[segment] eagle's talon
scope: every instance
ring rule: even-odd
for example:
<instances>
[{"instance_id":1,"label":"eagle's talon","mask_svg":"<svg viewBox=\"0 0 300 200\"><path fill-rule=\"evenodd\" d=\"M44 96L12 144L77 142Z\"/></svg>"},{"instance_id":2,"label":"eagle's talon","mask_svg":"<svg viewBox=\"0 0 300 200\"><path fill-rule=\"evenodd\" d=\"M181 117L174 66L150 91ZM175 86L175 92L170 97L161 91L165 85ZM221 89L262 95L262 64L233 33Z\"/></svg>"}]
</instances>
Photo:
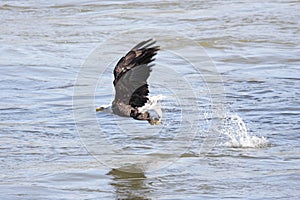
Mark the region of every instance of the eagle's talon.
<instances>
[{"instance_id":1,"label":"eagle's talon","mask_svg":"<svg viewBox=\"0 0 300 200\"><path fill-rule=\"evenodd\" d=\"M152 125L160 125L161 123L161 119L156 118L152 118L147 121Z\"/></svg>"}]
</instances>

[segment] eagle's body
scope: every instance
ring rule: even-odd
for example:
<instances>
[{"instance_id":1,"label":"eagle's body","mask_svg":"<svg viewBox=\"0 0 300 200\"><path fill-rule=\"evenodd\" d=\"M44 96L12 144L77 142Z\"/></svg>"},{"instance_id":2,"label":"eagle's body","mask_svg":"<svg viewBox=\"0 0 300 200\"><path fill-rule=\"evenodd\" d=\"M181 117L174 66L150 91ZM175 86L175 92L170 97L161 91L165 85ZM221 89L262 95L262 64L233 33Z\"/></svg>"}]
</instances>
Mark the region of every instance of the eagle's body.
<instances>
[{"instance_id":1,"label":"eagle's body","mask_svg":"<svg viewBox=\"0 0 300 200\"><path fill-rule=\"evenodd\" d=\"M114 75L114 79L113 83L115 88L115 97L112 103L112 109L113 113L118 115L123 116L131 117L138 120L147 120L151 124L156 124L160 119L155 119L150 116L149 112L145 111L141 112L140 113L139 108L143 107L149 100L148 96L149 92L147 80L150 75L151 69L153 65L151 62L155 60L154 56L156 55L159 48L158 46L153 46L155 43L155 41L151 39L150 40L144 41L140 43L134 47L123 57L119 60L113 71Z\"/></svg>"}]
</instances>

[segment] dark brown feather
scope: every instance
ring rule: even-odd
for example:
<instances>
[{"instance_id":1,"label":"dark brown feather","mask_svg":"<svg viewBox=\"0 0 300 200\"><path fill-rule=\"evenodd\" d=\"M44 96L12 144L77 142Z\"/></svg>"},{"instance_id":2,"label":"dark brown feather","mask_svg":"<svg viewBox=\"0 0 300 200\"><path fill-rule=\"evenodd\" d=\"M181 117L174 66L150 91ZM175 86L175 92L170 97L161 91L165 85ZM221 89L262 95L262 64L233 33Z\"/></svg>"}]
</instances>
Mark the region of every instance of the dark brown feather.
<instances>
[{"instance_id":1,"label":"dark brown feather","mask_svg":"<svg viewBox=\"0 0 300 200\"><path fill-rule=\"evenodd\" d=\"M150 75L152 65L150 63L155 60L154 57L159 49L159 46L152 46L156 42L153 40L148 40L140 43L134 47L123 57L119 61L114 69L114 79L113 83L115 88L115 98L113 102L113 111L117 114L126 115L126 117L129 113L121 110L123 109L117 106L119 105L130 105L133 109L144 106L148 99L149 90L148 87L147 80Z\"/></svg>"}]
</instances>

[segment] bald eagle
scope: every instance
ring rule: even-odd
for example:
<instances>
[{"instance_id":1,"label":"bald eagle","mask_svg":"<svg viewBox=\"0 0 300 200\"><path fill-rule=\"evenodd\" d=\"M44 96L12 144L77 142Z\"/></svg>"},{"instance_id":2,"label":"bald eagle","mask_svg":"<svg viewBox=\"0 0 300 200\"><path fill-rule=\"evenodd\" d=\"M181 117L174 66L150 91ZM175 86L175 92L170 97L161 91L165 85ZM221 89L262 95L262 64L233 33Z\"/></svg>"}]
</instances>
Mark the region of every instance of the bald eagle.
<instances>
[{"instance_id":1,"label":"bald eagle","mask_svg":"<svg viewBox=\"0 0 300 200\"><path fill-rule=\"evenodd\" d=\"M113 72L114 76L113 84L115 89L115 96L111 106L111 109L113 113L120 116L131 117L137 120L144 120L148 121L151 125L156 124L160 124L160 118L152 117L148 111L144 109L145 105L149 102L149 88L147 82L151 71L154 64L152 63L155 59L154 57L160 49L159 46L154 46L157 41L151 39L141 42L135 46L123 57L119 60L115 67ZM98 107L95 111L100 111L106 108L104 107Z\"/></svg>"}]
</instances>

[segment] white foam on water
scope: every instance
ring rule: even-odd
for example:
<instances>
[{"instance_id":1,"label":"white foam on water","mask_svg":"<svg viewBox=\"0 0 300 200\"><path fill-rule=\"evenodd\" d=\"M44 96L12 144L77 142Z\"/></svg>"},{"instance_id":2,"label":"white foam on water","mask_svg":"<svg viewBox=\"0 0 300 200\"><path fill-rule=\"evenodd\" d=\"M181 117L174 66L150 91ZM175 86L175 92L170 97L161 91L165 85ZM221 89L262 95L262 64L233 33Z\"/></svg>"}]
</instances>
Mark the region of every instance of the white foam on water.
<instances>
[{"instance_id":1,"label":"white foam on water","mask_svg":"<svg viewBox=\"0 0 300 200\"><path fill-rule=\"evenodd\" d=\"M230 141L225 142L225 145L230 147L241 148L259 148L266 147L268 143L267 139L264 136L260 137L253 135L251 135L248 131L245 123L241 117L235 114L227 116L222 132L222 134L226 135L229 139Z\"/></svg>"}]
</instances>

